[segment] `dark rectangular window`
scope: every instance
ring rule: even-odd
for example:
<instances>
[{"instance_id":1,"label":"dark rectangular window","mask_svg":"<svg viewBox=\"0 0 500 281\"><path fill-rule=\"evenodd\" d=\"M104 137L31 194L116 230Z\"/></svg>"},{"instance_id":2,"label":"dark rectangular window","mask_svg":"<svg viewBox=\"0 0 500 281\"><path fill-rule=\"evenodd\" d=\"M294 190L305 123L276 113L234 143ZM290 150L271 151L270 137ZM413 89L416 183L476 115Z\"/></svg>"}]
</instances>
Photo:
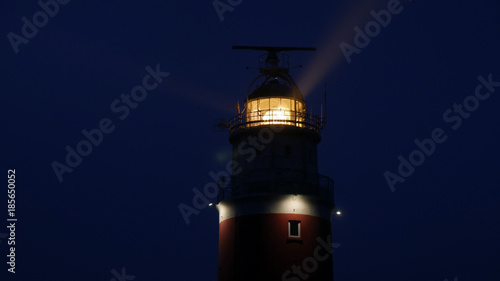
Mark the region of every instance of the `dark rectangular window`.
<instances>
[{"instance_id":1,"label":"dark rectangular window","mask_svg":"<svg viewBox=\"0 0 500 281\"><path fill-rule=\"evenodd\" d=\"M288 228L289 226L289 237L300 237L300 221L289 221Z\"/></svg>"},{"instance_id":2,"label":"dark rectangular window","mask_svg":"<svg viewBox=\"0 0 500 281\"><path fill-rule=\"evenodd\" d=\"M285 154L287 155L291 155L291 146L289 145L285 145Z\"/></svg>"}]
</instances>

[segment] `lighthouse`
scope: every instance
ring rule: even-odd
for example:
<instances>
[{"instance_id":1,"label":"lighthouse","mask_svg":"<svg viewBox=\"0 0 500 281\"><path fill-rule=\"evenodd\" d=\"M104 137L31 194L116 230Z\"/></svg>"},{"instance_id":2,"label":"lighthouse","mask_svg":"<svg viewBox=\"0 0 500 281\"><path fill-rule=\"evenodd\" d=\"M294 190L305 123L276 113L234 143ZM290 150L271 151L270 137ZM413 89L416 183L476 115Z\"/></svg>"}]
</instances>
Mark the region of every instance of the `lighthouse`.
<instances>
[{"instance_id":1,"label":"lighthouse","mask_svg":"<svg viewBox=\"0 0 500 281\"><path fill-rule=\"evenodd\" d=\"M320 133L325 123L326 114L314 115L307 113L304 97L289 73L289 60L286 51L311 51L315 48L233 46L233 49L245 49L266 51L260 58L258 75L250 84L242 107L238 106L238 113L225 124L229 131L229 141L233 148L230 182L221 182L216 205L219 215L218 281L316 280L333 281L333 264L331 244L331 216L334 209L333 179L318 173L318 157L317 146L321 139Z\"/></svg>"}]
</instances>

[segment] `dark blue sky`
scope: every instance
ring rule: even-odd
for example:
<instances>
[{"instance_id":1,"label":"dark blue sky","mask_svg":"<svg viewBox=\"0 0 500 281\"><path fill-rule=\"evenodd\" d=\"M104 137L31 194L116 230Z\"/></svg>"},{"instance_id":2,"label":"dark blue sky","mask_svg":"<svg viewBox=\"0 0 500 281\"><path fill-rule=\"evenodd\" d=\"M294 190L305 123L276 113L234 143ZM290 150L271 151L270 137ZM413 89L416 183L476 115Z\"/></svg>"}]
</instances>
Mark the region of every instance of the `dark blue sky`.
<instances>
[{"instance_id":1,"label":"dark blue sky","mask_svg":"<svg viewBox=\"0 0 500 281\"><path fill-rule=\"evenodd\" d=\"M500 82L499 31L499 4L495 1L402 1L390 22L347 62L339 46L341 42L355 46L355 26L363 29L373 18L369 11L387 9L387 1L243 1L220 18L210 1L72 1L60 7L37 32L15 47L9 42L9 32L23 37L23 16L32 22L34 14L43 9L34 1L3 1L0 5L2 87L2 170L16 168L16 275L7 274L7 240L0 238L0 271L13 280L111 280L113 269L120 272L123 267L139 281L170 280L216 280L217 268L218 219L216 208L204 208L186 224L177 206L182 203L192 205L194 187L200 189L211 180L208 172L224 170L232 151L225 132L213 132L213 119L235 115L234 103L243 101L249 84L258 72L243 68L256 65L259 52L230 50L232 45L317 46L318 52L290 52L291 65L305 65L291 72L307 95L308 111L319 114L325 81L328 85L328 123L319 146L319 171L335 179L336 205L344 214L332 218L334 242L342 245L334 251L335 280L386 280L425 281L462 280L499 280L500 227L498 222L500 193L499 128L500 86L480 89L481 100L474 97L479 76ZM51 164L55 161L65 164L66 146L74 148L85 138L81 130L92 131L107 117L114 131L103 135L102 142L59 182ZM384 177L386 170L398 175L399 155L406 159L417 147L413 140L430 138L434 129L441 128L447 138L402 182L397 182L392 193ZM170 73L129 112L113 110L110 105L124 106L120 96L143 84L147 65L154 69L159 64L160 71ZM2 216L0 233L6 233L7 185L6 180L0 189ZM461 114L453 104L461 105L467 102Z\"/></svg>"}]
</instances>

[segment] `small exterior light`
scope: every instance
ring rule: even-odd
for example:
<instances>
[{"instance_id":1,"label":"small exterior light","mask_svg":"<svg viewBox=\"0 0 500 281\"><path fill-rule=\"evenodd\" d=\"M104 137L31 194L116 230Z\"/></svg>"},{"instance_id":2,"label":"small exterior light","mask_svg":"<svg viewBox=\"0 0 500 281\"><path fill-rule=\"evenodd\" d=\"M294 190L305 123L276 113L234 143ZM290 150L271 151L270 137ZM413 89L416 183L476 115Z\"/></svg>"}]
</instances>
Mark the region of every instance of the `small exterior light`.
<instances>
[{"instance_id":1,"label":"small exterior light","mask_svg":"<svg viewBox=\"0 0 500 281\"><path fill-rule=\"evenodd\" d=\"M337 215L341 215L342 214L341 211L337 211L336 213Z\"/></svg>"},{"instance_id":2,"label":"small exterior light","mask_svg":"<svg viewBox=\"0 0 500 281\"><path fill-rule=\"evenodd\" d=\"M208 205L208 206L212 206L213 204L211 201Z\"/></svg>"}]
</instances>

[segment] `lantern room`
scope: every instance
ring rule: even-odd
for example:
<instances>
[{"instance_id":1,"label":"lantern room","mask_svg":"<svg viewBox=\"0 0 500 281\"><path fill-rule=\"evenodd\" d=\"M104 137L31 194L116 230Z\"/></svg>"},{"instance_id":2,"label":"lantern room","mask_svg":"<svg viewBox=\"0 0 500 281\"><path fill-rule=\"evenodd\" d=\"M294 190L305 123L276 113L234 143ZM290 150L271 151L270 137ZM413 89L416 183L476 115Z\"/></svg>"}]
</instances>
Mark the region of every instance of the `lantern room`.
<instances>
[{"instance_id":1,"label":"lantern room","mask_svg":"<svg viewBox=\"0 0 500 281\"><path fill-rule=\"evenodd\" d=\"M308 51L315 50L315 48L273 47L237 46L233 46L233 49L249 49L266 51L268 54L260 56L259 67L260 75L254 79L247 91L243 109L238 106L238 115L233 117L227 125L231 133L244 129L266 126L280 125L304 129L310 129L318 135L324 124L324 120L323 116L316 116L311 114L307 114L306 107L302 93L292 78L289 73L289 64L288 55L279 52L286 51L293 51L297 50Z\"/></svg>"},{"instance_id":2,"label":"lantern room","mask_svg":"<svg viewBox=\"0 0 500 281\"><path fill-rule=\"evenodd\" d=\"M264 125L288 125L300 127L304 127L303 123L306 112L306 108L300 91L289 86L282 82L276 77L267 81L253 91L246 99L244 113L248 127L252 127Z\"/></svg>"}]
</instances>

